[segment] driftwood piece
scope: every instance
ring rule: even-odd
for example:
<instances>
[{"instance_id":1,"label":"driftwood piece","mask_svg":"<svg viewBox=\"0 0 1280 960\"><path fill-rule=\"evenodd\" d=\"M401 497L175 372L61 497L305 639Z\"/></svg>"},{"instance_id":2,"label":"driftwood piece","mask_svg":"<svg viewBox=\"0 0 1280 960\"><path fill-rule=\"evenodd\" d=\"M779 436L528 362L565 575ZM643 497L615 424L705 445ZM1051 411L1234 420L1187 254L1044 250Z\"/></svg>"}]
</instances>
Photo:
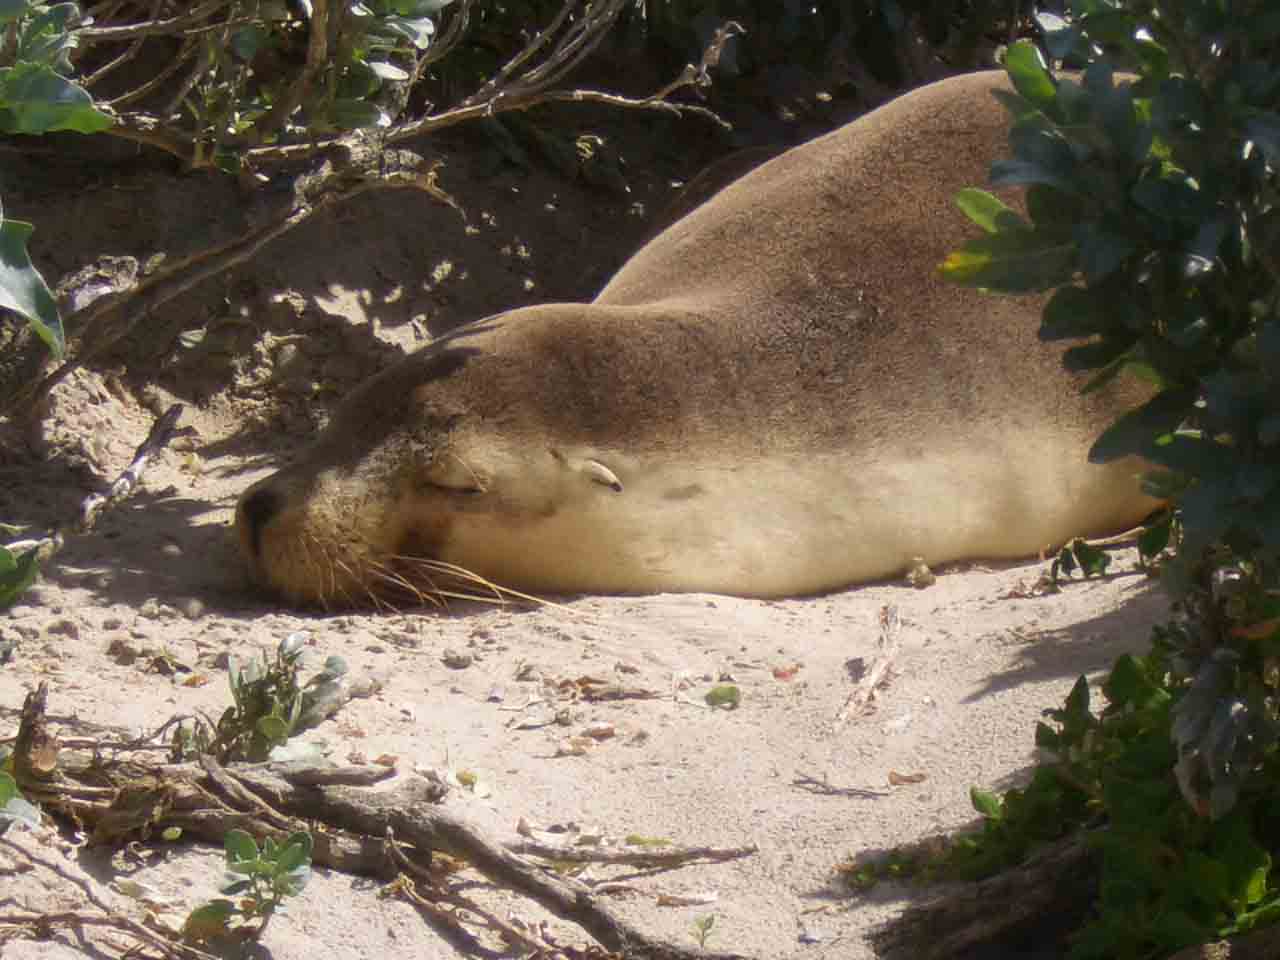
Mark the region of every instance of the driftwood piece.
<instances>
[{"instance_id":1,"label":"driftwood piece","mask_svg":"<svg viewBox=\"0 0 1280 960\"><path fill-rule=\"evenodd\" d=\"M1019 939L1024 930L1029 935L1045 926L1045 917L1083 916L1094 895L1094 867L1087 847L1076 837L1053 844L1024 864L982 881L965 885L953 893L909 909L901 916L875 930L870 939L880 960L950 960L977 955L978 949Z\"/></svg>"},{"instance_id":2,"label":"driftwood piece","mask_svg":"<svg viewBox=\"0 0 1280 960\"><path fill-rule=\"evenodd\" d=\"M739 954L712 954L651 937L637 930L597 900L585 884L552 873L494 842L463 815L440 808L441 788L421 779L404 777L391 784L380 783L396 776L395 770L379 767L343 767L305 762L221 765L205 755L199 763L151 764L134 758L111 763L100 756L61 750L43 732L46 689L44 684L27 697L14 753L21 754L30 744L41 752L38 758L14 757L20 788L29 799L73 821L96 843L118 843L177 826L188 836L221 845L227 832L236 827L258 838L285 839L293 830L310 830L314 839L313 863L346 872L388 878L398 873L400 857L428 864L433 850L465 861L495 884L529 897L557 916L578 925L606 949L624 957L660 960L730 960ZM394 842L396 857L387 849Z\"/></svg>"}]
</instances>

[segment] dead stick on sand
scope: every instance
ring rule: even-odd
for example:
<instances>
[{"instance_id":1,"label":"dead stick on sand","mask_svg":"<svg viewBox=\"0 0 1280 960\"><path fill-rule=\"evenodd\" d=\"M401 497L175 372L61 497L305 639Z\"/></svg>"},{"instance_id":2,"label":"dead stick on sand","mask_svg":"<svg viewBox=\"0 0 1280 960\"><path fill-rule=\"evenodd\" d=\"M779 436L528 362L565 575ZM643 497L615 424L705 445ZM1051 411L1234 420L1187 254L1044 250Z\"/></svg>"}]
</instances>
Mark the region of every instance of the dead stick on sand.
<instances>
[{"instance_id":1,"label":"dead stick on sand","mask_svg":"<svg viewBox=\"0 0 1280 960\"><path fill-rule=\"evenodd\" d=\"M875 697L876 688L882 683L899 650L901 625L898 609L895 605L885 605L880 609L879 622L878 654L836 716L834 725L837 730L853 716L860 714Z\"/></svg>"}]
</instances>

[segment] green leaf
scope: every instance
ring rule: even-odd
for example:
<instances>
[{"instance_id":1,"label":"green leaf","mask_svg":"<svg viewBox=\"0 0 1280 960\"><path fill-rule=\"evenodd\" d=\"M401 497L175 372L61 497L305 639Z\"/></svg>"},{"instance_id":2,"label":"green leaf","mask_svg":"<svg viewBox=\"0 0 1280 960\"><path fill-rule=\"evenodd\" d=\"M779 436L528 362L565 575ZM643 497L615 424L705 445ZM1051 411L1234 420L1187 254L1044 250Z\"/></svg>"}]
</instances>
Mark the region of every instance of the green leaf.
<instances>
[{"instance_id":1,"label":"green leaf","mask_svg":"<svg viewBox=\"0 0 1280 960\"><path fill-rule=\"evenodd\" d=\"M1154 558L1168 547L1172 531L1172 513L1167 512L1144 528L1138 539L1138 545L1141 556L1145 559Z\"/></svg>"},{"instance_id":2,"label":"green leaf","mask_svg":"<svg viewBox=\"0 0 1280 960\"><path fill-rule=\"evenodd\" d=\"M1213 850L1223 863L1227 876L1227 895L1236 914L1242 913L1250 906L1259 902L1267 894L1267 883L1272 863L1270 854L1257 842L1250 823L1251 817L1238 808L1218 821L1214 826Z\"/></svg>"},{"instance_id":3,"label":"green leaf","mask_svg":"<svg viewBox=\"0 0 1280 960\"><path fill-rule=\"evenodd\" d=\"M1037 748L1053 751L1059 750L1061 746L1061 739L1058 733L1053 728L1039 720L1036 725L1034 741Z\"/></svg>"},{"instance_id":4,"label":"green leaf","mask_svg":"<svg viewBox=\"0 0 1280 960\"><path fill-rule=\"evenodd\" d=\"M409 79L410 75L407 71L389 62L383 61L368 61L366 66L382 80L395 81L403 81Z\"/></svg>"},{"instance_id":5,"label":"green leaf","mask_svg":"<svg viewBox=\"0 0 1280 960\"><path fill-rule=\"evenodd\" d=\"M1173 432L1189 414L1197 398L1195 392L1190 390L1165 390L1138 408L1123 415L1103 432L1094 443L1089 453L1090 463L1107 463L1128 455L1149 455L1158 437Z\"/></svg>"},{"instance_id":6,"label":"green leaf","mask_svg":"<svg viewBox=\"0 0 1280 960\"><path fill-rule=\"evenodd\" d=\"M1065 726L1073 726L1081 724L1088 724L1091 719L1090 708L1090 688L1086 677L1082 676L1077 679L1064 704L1063 713L1063 721Z\"/></svg>"},{"instance_id":7,"label":"green leaf","mask_svg":"<svg viewBox=\"0 0 1280 960\"><path fill-rule=\"evenodd\" d=\"M1077 192L1079 188L1076 182L1077 158L1071 145L1058 129L1041 117L1032 116L1017 122L1009 133L1009 141L1015 158L1034 165L1050 173L1056 182L1069 192Z\"/></svg>"},{"instance_id":8,"label":"green leaf","mask_svg":"<svg viewBox=\"0 0 1280 960\"><path fill-rule=\"evenodd\" d=\"M1051 568L1052 572L1051 575L1056 584L1059 571L1069 578L1075 572L1077 565L1074 555L1069 546L1062 547Z\"/></svg>"},{"instance_id":9,"label":"green leaf","mask_svg":"<svg viewBox=\"0 0 1280 960\"><path fill-rule=\"evenodd\" d=\"M998 186L1025 186L1040 185L1049 186L1070 193L1075 191L1079 188L1072 178L1043 164L1018 158L998 160L992 163L989 179L992 184Z\"/></svg>"},{"instance_id":10,"label":"green leaf","mask_svg":"<svg viewBox=\"0 0 1280 960\"><path fill-rule=\"evenodd\" d=\"M1001 821L1004 816L1004 807L1000 798L997 794L972 786L970 790L971 803L975 810L989 821Z\"/></svg>"},{"instance_id":11,"label":"green leaf","mask_svg":"<svg viewBox=\"0 0 1280 960\"><path fill-rule=\"evenodd\" d=\"M1121 338L1108 337L1098 341L1072 347L1063 352L1063 368L1073 372L1081 372L1101 369L1100 373L1086 385L1082 392L1092 392L1112 380L1127 360L1134 338Z\"/></svg>"},{"instance_id":12,"label":"green leaf","mask_svg":"<svg viewBox=\"0 0 1280 960\"><path fill-rule=\"evenodd\" d=\"M1056 102L1056 85L1038 48L1033 42L1023 40L1011 45L1006 52L1005 67L1017 93L1039 109L1050 114Z\"/></svg>"},{"instance_id":13,"label":"green leaf","mask_svg":"<svg viewBox=\"0 0 1280 960\"><path fill-rule=\"evenodd\" d=\"M40 826L40 809L22 797L15 780L10 773L0 770L0 833L4 833L9 823L18 822L33 828Z\"/></svg>"},{"instance_id":14,"label":"green leaf","mask_svg":"<svg viewBox=\"0 0 1280 960\"><path fill-rule=\"evenodd\" d=\"M1159 438L1144 454L1147 459L1161 467L1187 475L1192 478L1203 478L1211 475L1237 472L1242 465L1233 449L1201 435L1193 433L1177 432Z\"/></svg>"},{"instance_id":15,"label":"green leaf","mask_svg":"<svg viewBox=\"0 0 1280 960\"><path fill-rule=\"evenodd\" d=\"M231 829L224 839L224 847L228 863L256 861L259 856L259 848L253 837L245 831L238 829Z\"/></svg>"},{"instance_id":16,"label":"green leaf","mask_svg":"<svg viewBox=\"0 0 1280 960\"><path fill-rule=\"evenodd\" d=\"M1029 216L1037 226L1048 227L1063 227L1078 222L1085 214L1087 203L1079 194L1062 190L1046 184L1033 184L1026 192L1026 204Z\"/></svg>"},{"instance_id":17,"label":"green leaf","mask_svg":"<svg viewBox=\"0 0 1280 960\"><path fill-rule=\"evenodd\" d=\"M1111 561L1110 557L1104 550L1094 547L1084 540L1078 538L1072 543L1071 550L1085 577L1104 575Z\"/></svg>"},{"instance_id":18,"label":"green leaf","mask_svg":"<svg viewBox=\"0 0 1280 960\"><path fill-rule=\"evenodd\" d=\"M253 60L258 52L274 43L273 35L263 27L255 25L250 25L234 32L230 39L229 45L236 57L247 63Z\"/></svg>"},{"instance_id":19,"label":"green leaf","mask_svg":"<svg viewBox=\"0 0 1280 960\"><path fill-rule=\"evenodd\" d=\"M14 67L0 70L0 130L10 133L39 134L63 130L91 134L108 129L114 122L112 117L96 108L89 93L73 82L62 77L49 66L32 63L20 63Z\"/></svg>"},{"instance_id":20,"label":"green leaf","mask_svg":"<svg viewBox=\"0 0 1280 960\"><path fill-rule=\"evenodd\" d=\"M29 0L0 0L0 25L20 18L27 11L29 4Z\"/></svg>"},{"instance_id":21,"label":"green leaf","mask_svg":"<svg viewBox=\"0 0 1280 960\"><path fill-rule=\"evenodd\" d=\"M336 99L330 106L328 120L337 129L350 130L373 127L385 127L390 125L390 118L383 109L375 104L355 99Z\"/></svg>"},{"instance_id":22,"label":"green leaf","mask_svg":"<svg viewBox=\"0 0 1280 960\"><path fill-rule=\"evenodd\" d=\"M995 234L1002 230L1019 229L1031 229L1028 223L1015 211L989 192L974 188L965 188L957 194L955 200L957 207L972 221L988 233Z\"/></svg>"},{"instance_id":23,"label":"green leaf","mask_svg":"<svg viewBox=\"0 0 1280 960\"><path fill-rule=\"evenodd\" d=\"M1269 112L1254 114L1245 124L1245 131L1249 139L1253 141L1273 167L1280 167L1280 114Z\"/></svg>"},{"instance_id":24,"label":"green leaf","mask_svg":"<svg viewBox=\"0 0 1280 960\"><path fill-rule=\"evenodd\" d=\"M69 59L70 51L77 45L77 39L70 27L81 17L76 3L65 3L29 8L40 11L28 19L19 32L19 41L15 59L17 63L28 62L47 66L63 74L70 73L73 69Z\"/></svg>"},{"instance_id":25,"label":"green leaf","mask_svg":"<svg viewBox=\"0 0 1280 960\"><path fill-rule=\"evenodd\" d=\"M1040 340L1051 341L1089 337L1104 332L1109 326L1105 300L1095 291L1077 285L1066 285L1058 288L1043 309L1039 334Z\"/></svg>"},{"instance_id":26,"label":"green leaf","mask_svg":"<svg viewBox=\"0 0 1280 960\"><path fill-rule=\"evenodd\" d=\"M1215 210L1215 201L1195 185L1190 178L1159 177L1140 180L1131 191L1132 200L1138 206L1163 219L1187 221L1199 223L1212 215Z\"/></svg>"},{"instance_id":27,"label":"green leaf","mask_svg":"<svg viewBox=\"0 0 1280 960\"><path fill-rule=\"evenodd\" d=\"M312 850L312 838L310 834L305 832L295 832L288 839L276 860L277 872L288 873L310 863Z\"/></svg>"},{"instance_id":28,"label":"green leaf","mask_svg":"<svg viewBox=\"0 0 1280 960\"><path fill-rule=\"evenodd\" d=\"M705 702L712 708L736 709L740 706L741 693L737 685L723 684L713 687L705 696Z\"/></svg>"},{"instance_id":29,"label":"green leaf","mask_svg":"<svg viewBox=\"0 0 1280 960\"><path fill-rule=\"evenodd\" d=\"M14 220L0 219L0 307L14 311L26 319L56 357L61 358L65 348L63 328L56 304L45 282L30 260L27 250L27 242L33 230L31 224Z\"/></svg>"},{"instance_id":30,"label":"green leaf","mask_svg":"<svg viewBox=\"0 0 1280 960\"><path fill-rule=\"evenodd\" d=\"M435 25L429 18L389 17L378 21L369 27L369 35L375 36L389 37L407 41L418 50L424 50L429 47L435 32Z\"/></svg>"},{"instance_id":31,"label":"green leaf","mask_svg":"<svg viewBox=\"0 0 1280 960\"><path fill-rule=\"evenodd\" d=\"M1162 706L1171 700L1169 694L1149 676L1146 659L1130 655L1123 655L1118 658L1103 685L1103 691L1109 703L1115 708L1131 706L1138 710Z\"/></svg>"},{"instance_id":32,"label":"green leaf","mask_svg":"<svg viewBox=\"0 0 1280 960\"><path fill-rule=\"evenodd\" d=\"M1089 285L1096 285L1112 275L1137 248L1132 240L1121 231L1104 223L1079 224L1074 231L1075 240L1078 245L1080 267Z\"/></svg>"},{"instance_id":33,"label":"green leaf","mask_svg":"<svg viewBox=\"0 0 1280 960\"><path fill-rule=\"evenodd\" d=\"M1037 230L1003 230L997 234L991 234L973 239L960 249L949 254L941 266L942 273L948 280L966 285L1013 293L1039 292L1071 281L1075 254L1075 246L1059 237Z\"/></svg>"},{"instance_id":34,"label":"green leaf","mask_svg":"<svg viewBox=\"0 0 1280 960\"><path fill-rule=\"evenodd\" d=\"M238 912L235 904L228 900L219 899L210 902L192 911L188 916L182 928L182 935L185 940L192 942L203 942L226 935L229 931L229 920Z\"/></svg>"},{"instance_id":35,"label":"green leaf","mask_svg":"<svg viewBox=\"0 0 1280 960\"><path fill-rule=\"evenodd\" d=\"M271 743L281 742L288 739L290 728L285 719L274 714L260 718L254 727L263 737Z\"/></svg>"},{"instance_id":36,"label":"green leaf","mask_svg":"<svg viewBox=\"0 0 1280 960\"><path fill-rule=\"evenodd\" d=\"M4 609L12 605L36 580L39 570L38 550L32 549L15 558L6 547L0 546L0 609Z\"/></svg>"},{"instance_id":37,"label":"green leaf","mask_svg":"<svg viewBox=\"0 0 1280 960\"><path fill-rule=\"evenodd\" d=\"M281 897L294 896L302 892L305 888L311 876L311 869L309 864L304 864L285 873L277 874L272 883L273 889L277 895Z\"/></svg>"}]
</instances>

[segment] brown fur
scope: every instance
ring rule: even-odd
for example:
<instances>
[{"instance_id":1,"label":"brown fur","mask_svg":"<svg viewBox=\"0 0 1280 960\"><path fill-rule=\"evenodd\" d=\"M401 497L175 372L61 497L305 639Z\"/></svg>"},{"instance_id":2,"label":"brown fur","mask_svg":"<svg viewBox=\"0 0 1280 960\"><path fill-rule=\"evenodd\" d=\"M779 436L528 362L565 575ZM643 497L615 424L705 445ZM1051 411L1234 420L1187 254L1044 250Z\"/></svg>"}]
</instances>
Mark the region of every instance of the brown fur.
<instances>
[{"instance_id":1,"label":"brown fur","mask_svg":"<svg viewBox=\"0 0 1280 960\"><path fill-rule=\"evenodd\" d=\"M384 371L350 397L307 455L246 493L237 516L247 557L257 579L298 601L343 602L377 595L388 577L424 586L419 557L456 563L508 587L558 591L709 590L758 596L814 592L891 574L920 554L929 562L1024 555L1073 535L1106 532L1137 521L1154 505L1136 490L1134 464L1093 467L1084 458L1090 441L1126 399L1104 391L1081 398L1077 380L1060 369L1059 350L1036 339L1040 298L992 297L943 282L936 265L973 233L951 200L960 187L984 183L990 162L1005 151L1006 113L991 96L1000 73L955 78L916 91L831 134L776 158L719 193L639 250L592 304L553 304L517 310L469 326Z\"/></svg>"}]
</instances>

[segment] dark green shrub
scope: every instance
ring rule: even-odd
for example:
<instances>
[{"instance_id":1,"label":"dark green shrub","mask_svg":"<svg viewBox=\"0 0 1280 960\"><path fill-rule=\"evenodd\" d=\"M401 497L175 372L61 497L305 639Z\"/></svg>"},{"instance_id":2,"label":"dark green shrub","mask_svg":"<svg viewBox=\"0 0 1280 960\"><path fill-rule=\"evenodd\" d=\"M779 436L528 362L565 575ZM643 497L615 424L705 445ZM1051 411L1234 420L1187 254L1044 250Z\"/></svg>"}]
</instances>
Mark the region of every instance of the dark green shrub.
<instances>
[{"instance_id":1,"label":"dark green shrub","mask_svg":"<svg viewBox=\"0 0 1280 960\"><path fill-rule=\"evenodd\" d=\"M1096 462L1137 454L1154 466L1144 482L1171 507L1141 538L1147 554L1171 551L1160 563L1177 619L1157 632L1149 657L1120 659L1103 687L1109 706L1095 718L1083 678L1065 707L1038 731L1037 743L1051 754L1027 789L977 804L988 822L981 837L958 844L954 860L993 869L1017 861L1055 823L1059 835L1084 824L1104 826L1089 837L1101 856L1096 914L1074 942L1073 958L1164 957L1180 947L1280 920L1280 886L1272 868L1280 843L1275 812L1280 801L1280 258L1280 8L1262 0L1225 3L1208 0L1077 0L1068 19L1044 18L1048 54L1088 65L1078 78L1056 76L1030 43L1011 47L1006 64L1017 93L1003 96L1013 118L1010 158L992 166L993 184L1027 187L1025 217L980 190L965 191L960 205L986 231L943 265L953 280L1001 291L1054 291L1041 320L1042 339L1068 342L1064 364L1093 374L1089 389L1119 375L1142 377L1156 388L1151 399L1106 430L1090 452Z\"/></svg>"}]
</instances>

